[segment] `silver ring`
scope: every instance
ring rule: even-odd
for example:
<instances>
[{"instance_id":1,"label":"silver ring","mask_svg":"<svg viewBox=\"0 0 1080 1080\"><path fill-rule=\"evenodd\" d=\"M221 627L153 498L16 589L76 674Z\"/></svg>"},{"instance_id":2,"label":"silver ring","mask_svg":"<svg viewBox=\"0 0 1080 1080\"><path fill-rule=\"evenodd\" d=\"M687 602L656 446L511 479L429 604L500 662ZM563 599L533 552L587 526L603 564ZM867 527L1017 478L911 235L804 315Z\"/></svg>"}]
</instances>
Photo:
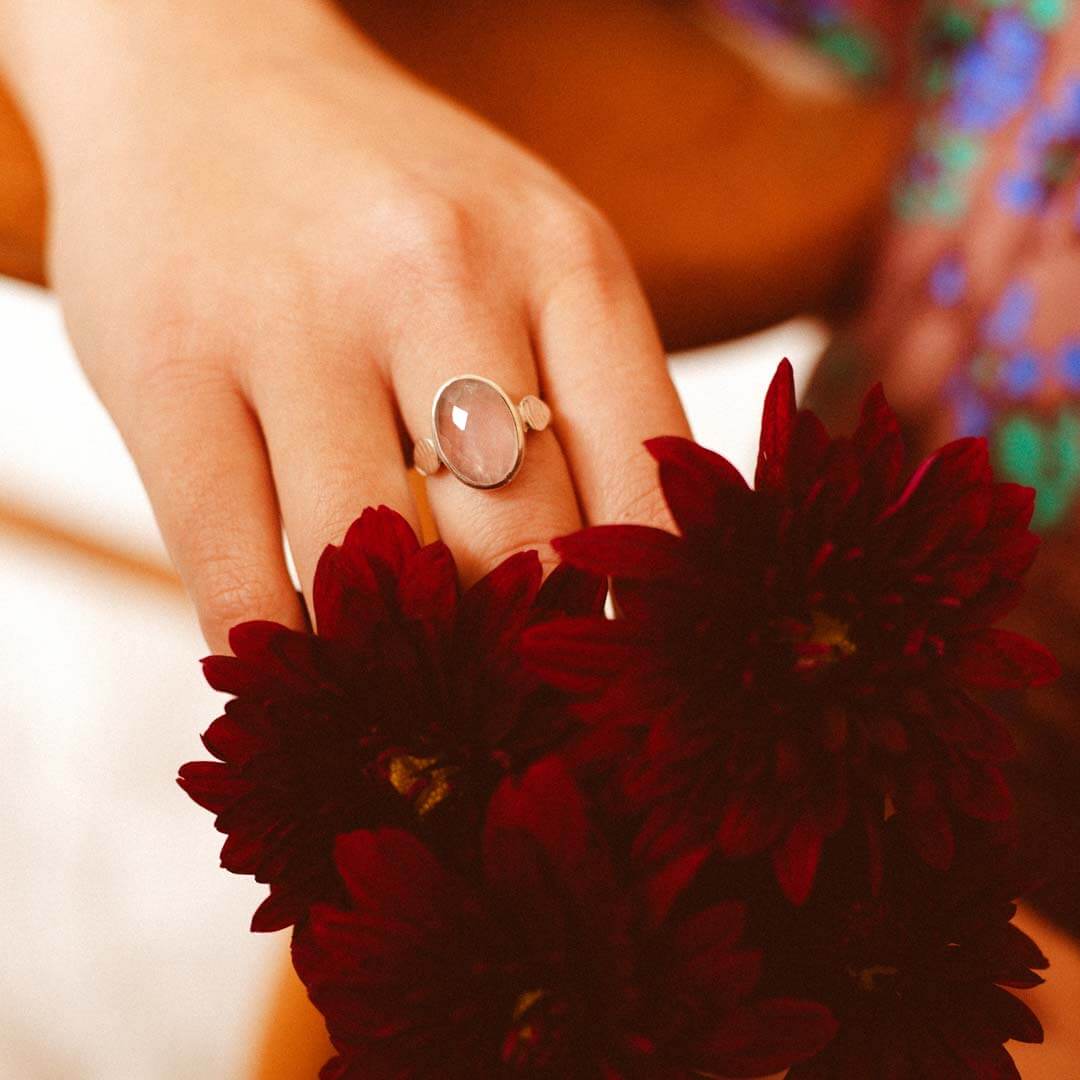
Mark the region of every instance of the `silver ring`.
<instances>
[{"instance_id":1,"label":"silver ring","mask_svg":"<svg viewBox=\"0 0 1080 1080\"><path fill-rule=\"evenodd\" d=\"M433 475L444 465L461 482L473 488L488 490L500 488L510 483L520 470L524 460L526 434L529 430L542 431L550 424L550 408L536 396L527 395L517 403L494 381L478 375L466 374L449 379L435 392L431 414L432 436L418 440L414 446L414 467L423 476Z\"/></svg>"}]
</instances>

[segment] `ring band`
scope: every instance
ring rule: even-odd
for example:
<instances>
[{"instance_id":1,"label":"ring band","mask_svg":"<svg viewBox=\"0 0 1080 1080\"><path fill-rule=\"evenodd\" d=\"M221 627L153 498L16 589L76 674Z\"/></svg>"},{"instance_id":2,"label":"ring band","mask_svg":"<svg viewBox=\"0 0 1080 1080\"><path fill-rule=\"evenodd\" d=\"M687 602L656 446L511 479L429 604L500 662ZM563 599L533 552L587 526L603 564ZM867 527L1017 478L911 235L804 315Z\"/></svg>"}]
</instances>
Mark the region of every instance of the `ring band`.
<instances>
[{"instance_id":1,"label":"ring band","mask_svg":"<svg viewBox=\"0 0 1080 1080\"><path fill-rule=\"evenodd\" d=\"M432 405L432 436L418 440L414 446L414 467L423 476L434 475L443 465L464 484L477 489L491 490L506 486L519 472L524 459L526 433L530 430L542 431L550 424L551 414L549 407L537 397L527 394L517 405L495 381L477 375L467 374L450 379L437 390Z\"/></svg>"}]
</instances>

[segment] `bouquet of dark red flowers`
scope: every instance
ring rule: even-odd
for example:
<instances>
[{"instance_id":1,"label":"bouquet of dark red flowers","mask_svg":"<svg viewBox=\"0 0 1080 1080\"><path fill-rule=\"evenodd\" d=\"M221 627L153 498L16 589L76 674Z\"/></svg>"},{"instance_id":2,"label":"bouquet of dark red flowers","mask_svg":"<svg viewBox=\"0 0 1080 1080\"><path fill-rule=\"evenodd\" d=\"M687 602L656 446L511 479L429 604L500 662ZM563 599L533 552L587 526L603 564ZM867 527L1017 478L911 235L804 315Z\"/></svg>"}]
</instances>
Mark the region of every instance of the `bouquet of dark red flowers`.
<instances>
[{"instance_id":1,"label":"bouquet of dark red flowers","mask_svg":"<svg viewBox=\"0 0 1080 1080\"><path fill-rule=\"evenodd\" d=\"M215 761L185 764L179 783L226 835L221 864L270 886L252 929L293 928L293 961L339 1052L321 1076L362 1080L690 1080L789 1073L799 1080L1000 1080L1018 1075L1004 1043L1041 1040L1039 1021L1012 991L1038 985L1045 957L1010 920L1028 874L1010 841L1011 798L1000 767L1014 751L1006 726L973 692L1037 684L1055 676L1055 663L1039 646L993 625L1015 605L1038 542L1029 530L1033 492L994 481L980 440L952 442L907 476L898 424L879 390L871 394L852 438L832 439L811 412L797 411L790 365L783 363L768 394L754 487L722 458L680 438L649 443L678 533L631 525L594 527L555 542L564 563L545 580L536 554L516 555L464 593L446 547L421 544L396 512L369 508L319 564L313 595L317 634L250 622L232 631L233 656L205 660L209 683L233 697L203 738Z\"/></svg>"}]
</instances>

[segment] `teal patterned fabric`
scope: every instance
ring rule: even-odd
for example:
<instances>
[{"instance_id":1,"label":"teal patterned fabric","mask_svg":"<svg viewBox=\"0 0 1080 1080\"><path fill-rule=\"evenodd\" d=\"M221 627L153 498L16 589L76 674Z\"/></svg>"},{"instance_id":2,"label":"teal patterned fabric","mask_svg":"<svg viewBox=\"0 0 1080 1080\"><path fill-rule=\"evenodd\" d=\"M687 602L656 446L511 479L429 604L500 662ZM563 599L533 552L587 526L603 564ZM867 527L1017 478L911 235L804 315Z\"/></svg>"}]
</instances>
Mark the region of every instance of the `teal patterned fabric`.
<instances>
[{"instance_id":1,"label":"teal patterned fabric","mask_svg":"<svg viewBox=\"0 0 1080 1080\"><path fill-rule=\"evenodd\" d=\"M860 86L910 92L921 106L911 154L894 187L892 248L919 246L936 252L917 280L878 280L878 306L888 309L889 289L895 292L895 318L939 324L948 319L955 341L940 391L957 433L987 437L1002 474L1038 488L1036 521L1044 531L1080 518L1080 0L715 0L731 15L751 21L765 32L793 36L835 60ZM879 358L878 363L919 364L920 355Z\"/></svg>"}]
</instances>

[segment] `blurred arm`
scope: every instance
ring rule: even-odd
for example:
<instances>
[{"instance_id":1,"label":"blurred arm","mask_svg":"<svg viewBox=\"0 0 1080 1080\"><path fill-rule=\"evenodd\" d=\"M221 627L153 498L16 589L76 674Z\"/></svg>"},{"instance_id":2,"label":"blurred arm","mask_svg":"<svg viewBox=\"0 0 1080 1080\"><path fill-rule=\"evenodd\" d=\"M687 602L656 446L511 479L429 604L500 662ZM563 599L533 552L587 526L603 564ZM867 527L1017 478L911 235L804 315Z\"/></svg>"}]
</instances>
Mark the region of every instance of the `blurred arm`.
<instances>
[{"instance_id":1,"label":"blurred arm","mask_svg":"<svg viewBox=\"0 0 1080 1080\"><path fill-rule=\"evenodd\" d=\"M826 308L859 260L908 132L907 109L895 95L838 98L804 97L755 70L736 48L717 40L673 6L650 0L623 0L619 4L548 0L511 8L494 0L466 0L451 6L428 0L341 0L341 6L390 56L539 153L608 216L632 256L669 348L709 342L777 321L795 312ZM44 158L99 126L91 112L108 112L108 96L128 78L137 34L147 49L169 24L201 27L248 48L239 27L253 0L143 0L135 6L92 0L0 0L0 59L45 145ZM0 107L0 272L42 279L42 184L26 134L10 106ZM293 19L315 5L314 0L284 0Z\"/></svg>"},{"instance_id":2,"label":"blurred arm","mask_svg":"<svg viewBox=\"0 0 1080 1080\"><path fill-rule=\"evenodd\" d=\"M41 284L45 281L44 258L45 209L46 205L44 177L33 140L12 97L0 86L0 274L19 278Z\"/></svg>"},{"instance_id":3,"label":"blurred arm","mask_svg":"<svg viewBox=\"0 0 1080 1080\"><path fill-rule=\"evenodd\" d=\"M255 30L271 21L279 29L323 46L333 42L343 18L330 0L142 0L133 6L106 0L0 0L0 273L42 283L47 277L46 229L47 203L55 201L70 177L80 175L96 144L106 140L118 145L128 134L118 119L120 103L137 102L146 79L154 77L155 59L182 45L209 60L205 77L214 78L213 60L222 67L243 64L246 58L274 47ZM371 48L372 64L386 63L380 52ZM184 101L176 100L176 121L182 117ZM225 41L227 48L202 48Z\"/></svg>"}]
</instances>

